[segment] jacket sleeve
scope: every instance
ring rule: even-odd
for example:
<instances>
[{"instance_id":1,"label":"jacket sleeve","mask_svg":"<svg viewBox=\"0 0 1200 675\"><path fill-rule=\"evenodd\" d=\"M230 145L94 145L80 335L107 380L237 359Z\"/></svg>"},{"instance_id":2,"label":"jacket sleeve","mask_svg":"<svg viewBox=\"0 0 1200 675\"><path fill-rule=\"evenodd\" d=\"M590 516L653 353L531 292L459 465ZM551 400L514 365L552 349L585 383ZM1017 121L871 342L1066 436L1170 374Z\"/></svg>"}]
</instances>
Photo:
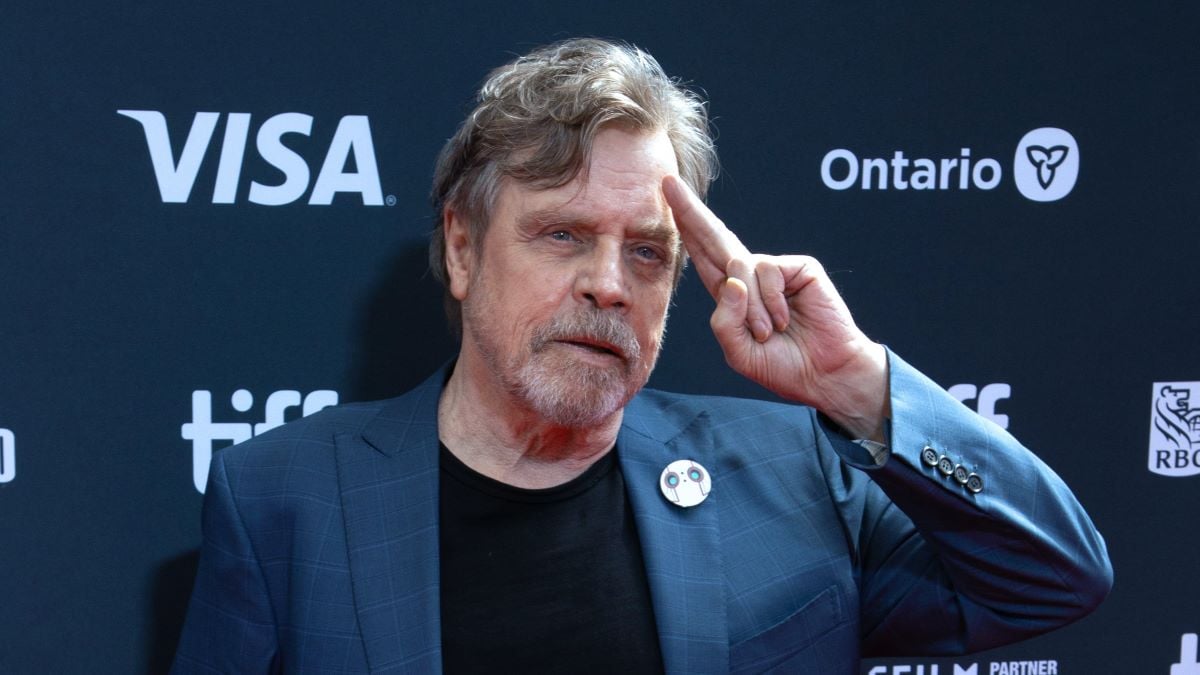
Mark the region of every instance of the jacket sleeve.
<instances>
[{"instance_id":1,"label":"jacket sleeve","mask_svg":"<svg viewBox=\"0 0 1200 675\"><path fill-rule=\"evenodd\" d=\"M825 435L843 462L867 473L879 490L867 490L857 529L856 554L860 584L864 656L977 652L1043 633L1081 618L1097 606L1112 587L1112 570L1103 539L1066 485L1051 469L1004 430L974 413L889 351L892 416L888 458L878 466L864 449L827 428Z\"/></svg>"},{"instance_id":2,"label":"jacket sleeve","mask_svg":"<svg viewBox=\"0 0 1200 675\"><path fill-rule=\"evenodd\" d=\"M226 468L224 452L217 452L211 464L203 511L203 541L197 575L172 673L241 673L272 672L276 667L277 639L276 622L262 571L234 499Z\"/></svg>"}]
</instances>

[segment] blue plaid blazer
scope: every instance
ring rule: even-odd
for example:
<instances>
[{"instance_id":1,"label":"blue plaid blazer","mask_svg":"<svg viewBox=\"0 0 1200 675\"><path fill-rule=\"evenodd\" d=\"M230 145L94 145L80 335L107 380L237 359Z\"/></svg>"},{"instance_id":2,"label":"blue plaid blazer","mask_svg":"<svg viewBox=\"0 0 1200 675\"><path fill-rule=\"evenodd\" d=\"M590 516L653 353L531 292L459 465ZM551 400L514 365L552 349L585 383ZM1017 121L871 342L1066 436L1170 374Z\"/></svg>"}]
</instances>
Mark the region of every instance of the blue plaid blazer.
<instances>
[{"instance_id":1,"label":"blue plaid blazer","mask_svg":"<svg viewBox=\"0 0 1200 675\"><path fill-rule=\"evenodd\" d=\"M616 447L639 530L665 667L669 673L778 672L856 674L860 656L963 653L1004 644L1070 623L1098 604L1111 586L1111 569L1103 540L1068 489L1052 471L1001 429L977 416L897 357L889 354L893 417L888 461L877 467L865 450L838 435L811 409L777 403L643 391L627 407ZM445 370L415 389L393 400L331 408L214 455L205 500L201 560L173 672L440 673L437 407ZM657 487L662 468L683 457L708 467L713 483L709 499L686 510L667 502ZM975 470L983 479L983 490L975 494L921 459L927 448Z\"/></svg>"}]
</instances>

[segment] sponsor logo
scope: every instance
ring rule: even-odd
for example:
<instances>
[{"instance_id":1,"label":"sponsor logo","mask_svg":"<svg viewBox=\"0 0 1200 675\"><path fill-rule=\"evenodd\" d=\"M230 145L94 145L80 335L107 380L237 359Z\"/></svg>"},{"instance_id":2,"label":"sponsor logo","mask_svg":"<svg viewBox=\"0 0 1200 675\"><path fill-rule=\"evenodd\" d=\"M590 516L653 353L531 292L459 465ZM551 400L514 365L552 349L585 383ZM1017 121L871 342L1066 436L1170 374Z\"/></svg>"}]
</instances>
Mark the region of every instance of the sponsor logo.
<instances>
[{"instance_id":1,"label":"sponsor logo","mask_svg":"<svg viewBox=\"0 0 1200 675\"><path fill-rule=\"evenodd\" d=\"M192 421L181 425L182 439L192 441L193 461L193 478L195 487L200 493L204 493L213 450L213 441L228 441L231 445L239 443L266 432L285 423L288 409L300 408L300 416L308 416L324 408L338 404L338 392L330 390L316 390L302 397L300 391L282 390L273 392L266 399L263 422L252 424L248 422L222 422L216 423L212 421L212 396L209 390L197 390L192 392ZM230 405L238 412L247 412L253 407L254 397L248 390L239 389L230 396Z\"/></svg>"},{"instance_id":2,"label":"sponsor logo","mask_svg":"<svg viewBox=\"0 0 1200 675\"><path fill-rule=\"evenodd\" d=\"M12 431L5 429L0 429L0 483L6 483L12 481L15 477L16 473L15 452L15 437Z\"/></svg>"},{"instance_id":3,"label":"sponsor logo","mask_svg":"<svg viewBox=\"0 0 1200 675\"><path fill-rule=\"evenodd\" d=\"M992 190L1002 183L1003 171L1001 162L993 157L974 158L971 148L963 147L955 157L914 157L902 150L895 150L890 157L863 157L848 148L837 148L826 153L822 160L820 170L822 182L829 189L841 191L857 188L861 190L938 191L979 189ZM1054 201L1065 197L1074 187L1079 171L1079 150L1075 139L1065 130L1047 127L1029 131L1018 144L1012 167L1014 181L1019 192L1028 199L1041 202Z\"/></svg>"},{"instance_id":4,"label":"sponsor logo","mask_svg":"<svg viewBox=\"0 0 1200 675\"><path fill-rule=\"evenodd\" d=\"M262 122L255 136L255 148L262 159L284 175L283 182L268 185L253 179L249 184L248 201L262 205L282 205L292 203L309 193L307 204L328 206L338 192L359 194L363 205L376 206L384 203L368 116L347 114L339 121L310 192L310 168L304 157L284 143L284 136L310 137L314 118L304 113L288 112L275 115ZM171 147L166 119L161 112L150 110L117 110L118 114L135 120L142 126L161 199L165 203L188 203L203 160L207 153L222 113L197 112L177 158ZM251 122L250 113L227 113L212 197L212 204L234 204L237 198ZM347 161L353 157L354 171L346 171ZM388 204L394 204L394 198L389 195Z\"/></svg>"},{"instance_id":5,"label":"sponsor logo","mask_svg":"<svg viewBox=\"0 0 1200 675\"><path fill-rule=\"evenodd\" d=\"M1071 192L1077 180L1079 168L1079 149L1074 137L1067 131L1050 126L1029 131L1019 142L1014 159L1014 181L1021 194L1031 200L1041 202L1055 201L1061 199Z\"/></svg>"},{"instance_id":6,"label":"sponsor logo","mask_svg":"<svg viewBox=\"0 0 1200 675\"><path fill-rule=\"evenodd\" d=\"M821 175L824 185L835 190L846 190L859 185L862 190L886 190L890 187L897 190L965 190L971 187L987 190L995 188L1001 180L1001 166L995 159L987 158L981 159L972 166L970 148L962 148L958 157L937 159L922 158L910 159L900 150L895 151L890 159L878 158L859 158L850 150L842 148L829 151L822 160Z\"/></svg>"},{"instance_id":7,"label":"sponsor logo","mask_svg":"<svg viewBox=\"0 0 1200 675\"><path fill-rule=\"evenodd\" d=\"M873 667L868 671L868 675L952 675L978 675L978 664L974 664L964 667L957 664L952 665L953 670L939 671L939 664L929 664L877 666Z\"/></svg>"},{"instance_id":8,"label":"sponsor logo","mask_svg":"<svg viewBox=\"0 0 1200 675\"><path fill-rule=\"evenodd\" d=\"M1153 384L1152 396L1148 465L1150 471L1161 475L1179 477L1200 474L1200 382L1157 382Z\"/></svg>"},{"instance_id":9,"label":"sponsor logo","mask_svg":"<svg viewBox=\"0 0 1200 675\"><path fill-rule=\"evenodd\" d=\"M969 406L969 402L975 400L975 410L979 415L993 422L1004 429L1008 429L1009 417L1005 414L997 413L995 409L997 401L1009 399L1011 395L1011 388L1009 384L1001 383L992 383L979 388L972 384L957 384L948 388L948 393L961 402Z\"/></svg>"},{"instance_id":10,"label":"sponsor logo","mask_svg":"<svg viewBox=\"0 0 1200 675\"><path fill-rule=\"evenodd\" d=\"M977 662L964 667L956 663L940 669L938 664L899 664L875 666L868 671L868 675L980 675L981 671ZM1028 661L999 661L988 663L986 673L990 675L1058 675L1058 664L1056 660L1032 660Z\"/></svg>"},{"instance_id":11,"label":"sponsor logo","mask_svg":"<svg viewBox=\"0 0 1200 675\"><path fill-rule=\"evenodd\" d=\"M1189 633L1181 635L1180 655L1180 659L1178 663L1171 665L1170 675L1200 675L1200 654L1197 647L1197 639L1198 637L1196 633Z\"/></svg>"}]
</instances>

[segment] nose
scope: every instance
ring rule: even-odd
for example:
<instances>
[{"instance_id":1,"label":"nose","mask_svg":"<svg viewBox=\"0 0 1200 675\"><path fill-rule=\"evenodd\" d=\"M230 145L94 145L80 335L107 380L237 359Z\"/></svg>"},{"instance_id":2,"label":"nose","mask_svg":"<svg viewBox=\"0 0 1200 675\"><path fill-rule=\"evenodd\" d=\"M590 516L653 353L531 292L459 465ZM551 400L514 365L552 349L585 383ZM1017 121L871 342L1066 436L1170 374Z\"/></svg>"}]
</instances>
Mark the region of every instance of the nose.
<instances>
[{"instance_id":1,"label":"nose","mask_svg":"<svg viewBox=\"0 0 1200 675\"><path fill-rule=\"evenodd\" d=\"M575 289L576 299L600 309L626 309L630 300L628 281L620 247L615 245L597 245L583 260L576 276Z\"/></svg>"}]
</instances>

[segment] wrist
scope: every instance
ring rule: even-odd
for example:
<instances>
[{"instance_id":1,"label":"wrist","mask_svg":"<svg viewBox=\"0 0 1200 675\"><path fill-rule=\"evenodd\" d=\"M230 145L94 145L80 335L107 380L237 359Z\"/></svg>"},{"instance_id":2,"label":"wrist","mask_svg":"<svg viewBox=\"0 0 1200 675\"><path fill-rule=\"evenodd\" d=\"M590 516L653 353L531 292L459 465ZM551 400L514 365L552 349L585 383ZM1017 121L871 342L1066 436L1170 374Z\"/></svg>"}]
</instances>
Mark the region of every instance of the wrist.
<instances>
[{"instance_id":1,"label":"wrist","mask_svg":"<svg viewBox=\"0 0 1200 675\"><path fill-rule=\"evenodd\" d=\"M826 404L820 409L852 438L886 443L886 421L890 415L890 395L888 379L887 353L883 345L869 341L859 351L857 357L828 376L821 389L825 392Z\"/></svg>"}]
</instances>

